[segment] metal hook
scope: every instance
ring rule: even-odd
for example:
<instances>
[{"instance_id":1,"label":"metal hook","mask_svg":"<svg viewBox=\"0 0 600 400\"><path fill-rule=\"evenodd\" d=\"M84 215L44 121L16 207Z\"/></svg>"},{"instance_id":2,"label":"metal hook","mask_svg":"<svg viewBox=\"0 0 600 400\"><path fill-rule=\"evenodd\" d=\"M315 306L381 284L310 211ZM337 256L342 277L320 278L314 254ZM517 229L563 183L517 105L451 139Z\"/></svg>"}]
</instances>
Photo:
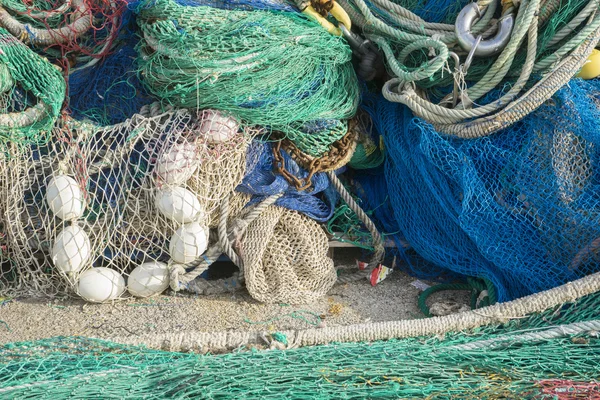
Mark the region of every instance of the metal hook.
<instances>
[{"instance_id":1,"label":"metal hook","mask_svg":"<svg viewBox=\"0 0 600 400\"><path fill-rule=\"evenodd\" d=\"M483 40L479 37L475 37L471 31L474 22L481 17L481 12L477 3L470 3L460 12L456 20L455 27L455 32L458 42L463 49L470 52L474 49L473 55L479 57L493 56L501 52L509 43L515 20L513 13L503 15L498 21L498 28L495 36L489 39Z\"/></svg>"}]
</instances>

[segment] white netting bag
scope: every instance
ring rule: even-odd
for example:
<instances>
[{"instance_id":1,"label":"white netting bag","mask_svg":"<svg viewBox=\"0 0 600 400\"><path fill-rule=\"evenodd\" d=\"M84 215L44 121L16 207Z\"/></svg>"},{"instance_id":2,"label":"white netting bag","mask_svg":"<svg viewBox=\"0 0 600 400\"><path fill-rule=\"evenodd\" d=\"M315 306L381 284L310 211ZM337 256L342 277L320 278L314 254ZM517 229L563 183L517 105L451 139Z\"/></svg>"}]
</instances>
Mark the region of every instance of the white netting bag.
<instances>
[{"instance_id":1,"label":"white netting bag","mask_svg":"<svg viewBox=\"0 0 600 400\"><path fill-rule=\"evenodd\" d=\"M270 206L253 222L249 225L243 240L241 248L244 265L244 275L248 292L258 301L270 303L278 302L296 304L312 302L326 294L336 281L337 276L332 259L328 257L328 240L323 230L316 222L297 212L279 207Z\"/></svg>"},{"instance_id":2,"label":"white netting bag","mask_svg":"<svg viewBox=\"0 0 600 400\"><path fill-rule=\"evenodd\" d=\"M146 109L143 115L136 115L124 123L102 128L73 121L63 121L53 131L48 145L9 149L0 168L0 190L3 231L0 241L3 262L0 274L0 290L10 295L56 295L77 293L92 301L106 301L128 295L127 285L132 286L128 292L141 296L157 294L169 285L168 267L172 262L187 264L199 258L208 246L208 223L216 205L236 187L244 176L247 160L246 153L254 132L239 126L235 120L215 112L192 113L185 110L170 111L150 118ZM219 123L227 120L226 131Z\"/></svg>"}]
</instances>

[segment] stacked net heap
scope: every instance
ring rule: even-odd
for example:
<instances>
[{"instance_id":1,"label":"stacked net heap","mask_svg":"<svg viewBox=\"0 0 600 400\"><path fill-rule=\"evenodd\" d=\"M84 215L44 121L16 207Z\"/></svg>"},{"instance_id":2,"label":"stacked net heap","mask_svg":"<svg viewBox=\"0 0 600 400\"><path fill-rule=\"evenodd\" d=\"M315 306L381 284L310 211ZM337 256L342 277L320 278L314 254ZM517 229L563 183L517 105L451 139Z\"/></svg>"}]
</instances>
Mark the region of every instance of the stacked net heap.
<instances>
[{"instance_id":1,"label":"stacked net heap","mask_svg":"<svg viewBox=\"0 0 600 400\"><path fill-rule=\"evenodd\" d=\"M384 259L382 234L397 244L385 262L400 255L402 267L423 278L468 279L490 298L505 301L546 290L597 272L600 226L597 197L598 81L574 80L600 39L600 1L507 0L453 1L324 1L242 0L233 2L192 0L88 1L52 2L11 0L0 2L0 196L0 289L10 295L77 295L96 303L132 296L148 297L170 289L206 294L246 287L253 297L264 302L306 303L325 295L340 278L327 251L328 233L352 239L372 255L369 270L355 275L361 279ZM238 267L233 276L217 281L206 280L209 268L224 254Z\"/></svg>"}]
</instances>

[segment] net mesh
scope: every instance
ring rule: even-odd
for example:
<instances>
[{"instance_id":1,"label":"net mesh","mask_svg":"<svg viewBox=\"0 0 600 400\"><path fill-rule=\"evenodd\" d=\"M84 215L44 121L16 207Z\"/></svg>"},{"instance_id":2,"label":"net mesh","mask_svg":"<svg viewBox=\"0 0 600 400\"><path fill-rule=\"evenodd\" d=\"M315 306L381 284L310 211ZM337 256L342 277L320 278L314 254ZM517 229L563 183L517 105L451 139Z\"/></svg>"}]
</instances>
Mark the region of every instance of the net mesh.
<instances>
[{"instance_id":1,"label":"net mesh","mask_svg":"<svg viewBox=\"0 0 600 400\"><path fill-rule=\"evenodd\" d=\"M326 294L336 281L337 276L332 259L328 257L328 240L322 228L315 222L296 212L278 207L270 207L254 222L248 228L242 246L244 257L244 274L248 291L256 299L262 302L272 303L277 302L281 303L302 304L311 302Z\"/></svg>"},{"instance_id":2,"label":"net mesh","mask_svg":"<svg viewBox=\"0 0 600 400\"><path fill-rule=\"evenodd\" d=\"M0 352L0 394L7 399L30 398L71 398L110 397L132 399L158 393L167 397L238 398L242 397L279 398L306 398L318 393L320 397L375 398L451 398L464 399L497 397L502 398L559 399L596 398L599 394L596 356L600 353L600 341L594 331L570 332L566 330L558 336L541 338L548 329L574 323L593 322L600 306L600 296L596 293L524 318L514 319L503 325L491 325L465 332L448 332L444 337L433 336L365 343L354 343L307 347L282 351L242 351L221 355L205 355L174 353L83 338L59 338L5 345ZM523 334L540 334L537 339L525 341L519 337ZM488 340L485 346L477 345Z\"/></svg>"},{"instance_id":3,"label":"net mesh","mask_svg":"<svg viewBox=\"0 0 600 400\"><path fill-rule=\"evenodd\" d=\"M358 86L351 62L351 51L342 39L331 35L315 23L293 13L282 12L223 10L203 6L186 7L169 0L157 0L139 7L138 23L144 40L138 47L139 52L140 75L144 84L152 94L166 103L179 107L202 108L215 108L235 113L247 123L264 126L283 133L310 155L317 156L327 151L329 146L345 134L347 125L342 121L351 117L356 110L358 101Z\"/></svg>"},{"instance_id":4,"label":"net mesh","mask_svg":"<svg viewBox=\"0 0 600 400\"><path fill-rule=\"evenodd\" d=\"M597 187L599 94L599 81L574 80L551 100L523 121L489 138L458 140L437 133L431 125L413 117L408 108L381 100L374 100L376 124L381 127L387 151L385 174L391 208L377 218L384 224L386 219L396 221L399 232L423 258L439 266L461 274L490 279L498 290L499 301L504 301L545 290L598 271L599 228ZM360 192L371 205L379 204L375 193L382 191L364 190Z\"/></svg>"},{"instance_id":5,"label":"net mesh","mask_svg":"<svg viewBox=\"0 0 600 400\"><path fill-rule=\"evenodd\" d=\"M91 272L101 274L109 292L102 295L88 294L87 299L99 301L125 296L123 279L137 266L150 262L191 262L206 250L207 232L216 203L240 183L246 166L246 153L254 131L236 126L226 140L214 142L215 127L223 118L220 114L207 111L199 114L180 110L145 117L139 114L121 124L103 127L67 120L62 121L53 131L48 143L22 148L10 148L3 164L1 187L6 250L1 254L4 262L0 276L0 290L5 294L52 295L76 292L85 297L82 278ZM162 276L161 285L168 282L168 276Z\"/></svg>"}]
</instances>

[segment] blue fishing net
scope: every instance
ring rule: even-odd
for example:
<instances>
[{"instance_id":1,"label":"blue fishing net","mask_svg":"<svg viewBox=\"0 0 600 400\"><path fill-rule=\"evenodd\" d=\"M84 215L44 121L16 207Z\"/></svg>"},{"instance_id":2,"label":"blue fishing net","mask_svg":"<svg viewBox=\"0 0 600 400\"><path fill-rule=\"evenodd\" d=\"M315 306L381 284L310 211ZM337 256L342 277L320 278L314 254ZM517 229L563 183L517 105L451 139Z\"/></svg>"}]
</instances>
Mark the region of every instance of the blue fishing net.
<instances>
[{"instance_id":1,"label":"blue fishing net","mask_svg":"<svg viewBox=\"0 0 600 400\"><path fill-rule=\"evenodd\" d=\"M126 11L123 17L123 23L119 37L110 54L104 59L93 66L73 72L69 77L69 105L73 116L78 119L88 119L100 125L110 125L122 122L140 110L142 106L154 102L153 98L148 94L139 81L136 63L137 53L134 48L139 40L135 33L135 22L131 11Z\"/></svg>"},{"instance_id":2,"label":"blue fishing net","mask_svg":"<svg viewBox=\"0 0 600 400\"><path fill-rule=\"evenodd\" d=\"M575 80L558 92L554 98L521 122L491 137L469 140L458 140L440 135L428 124L414 117L406 107L377 98L366 98L378 129L384 135L387 154L385 174L391 209L382 209L374 215L386 229L398 228L400 236L406 239L421 257L437 266L462 274L491 280L497 289L499 301L505 301L551 288L600 270L600 149L600 110L600 82ZM372 190L372 185L361 192L371 205L379 203L382 190ZM370 183L368 179L362 179L362 184Z\"/></svg>"},{"instance_id":3,"label":"blue fishing net","mask_svg":"<svg viewBox=\"0 0 600 400\"><path fill-rule=\"evenodd\" d=\"M250 204L255 204L274 194L285 193L282 197L277 200L276 205L300 212L319 222L325 222L332 216L337 199L335 189L330 186L329 180L324 172L315 174L312 179L312 186L309 190L299 191L280 175L273 171L274 160L271 143L258 143L254 143L254 149L258 148L258 161L246 175L243 181L235 190L253 195ZM283 149L281 153L283 157L286 170L300 179L308 177L308 172L299 166Z\"/></svg>"}]
</instances>

